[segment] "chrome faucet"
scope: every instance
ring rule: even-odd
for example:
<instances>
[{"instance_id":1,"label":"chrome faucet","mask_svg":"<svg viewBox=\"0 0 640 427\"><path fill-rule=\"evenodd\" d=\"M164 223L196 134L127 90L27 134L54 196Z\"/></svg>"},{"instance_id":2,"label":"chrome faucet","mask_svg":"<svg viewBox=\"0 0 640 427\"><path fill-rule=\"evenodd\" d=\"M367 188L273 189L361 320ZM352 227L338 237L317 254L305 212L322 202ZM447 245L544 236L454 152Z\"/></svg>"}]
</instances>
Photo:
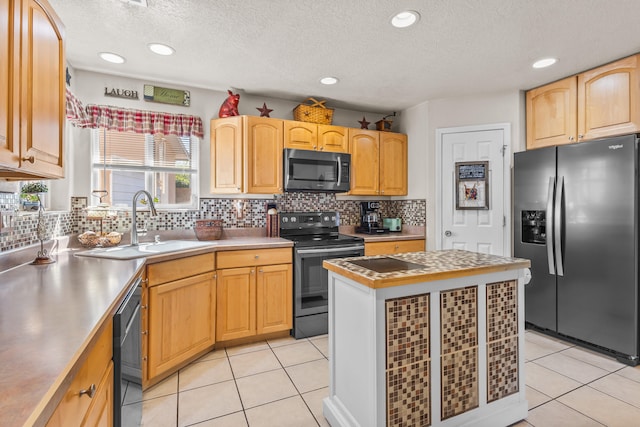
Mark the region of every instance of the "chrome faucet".
<instances>
[{"instance_id":1,"label":"chrome faucet","mask_svg":"<svg viewBox=\"0 0 640 427\"><path fill-rule=\"evenodd\" d=\"M132 208L132 216L131 239L131 246L138 246L137 216L137 200L140 195L145 195L149 203L150 212L151 216L157 216L157 212L154 204L153 199L149 192L144 190L140 190L135 193L133 197Z\"/></svg>"}]
</instances>

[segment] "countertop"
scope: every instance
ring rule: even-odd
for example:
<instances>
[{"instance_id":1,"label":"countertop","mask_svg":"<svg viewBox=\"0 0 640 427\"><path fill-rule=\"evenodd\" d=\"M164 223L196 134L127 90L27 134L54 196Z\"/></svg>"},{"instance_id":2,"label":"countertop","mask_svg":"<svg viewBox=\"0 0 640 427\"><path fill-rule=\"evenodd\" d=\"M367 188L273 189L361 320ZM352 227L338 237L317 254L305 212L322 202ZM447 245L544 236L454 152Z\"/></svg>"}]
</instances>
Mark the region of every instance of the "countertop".
<instances>
[{"instance_id":1,"label":"countertop","mask_svg":"<svg viewBox=\"0 0 640 427\"><path fill-rule=\"evenodd\" d=\"M55 407L51 408L48 402L58 401L81 362L86 356L85 351L104 323L117 309L116 305L123 297L144 264L144 259L120 261L75 257L70 251L50 256L57 262L44 266L25 265L0 273L0 387L2 395L0 402L0 419L3 426L31 425L37 421L40 413L50 414Z\"/></svg>"},{"instance_id":2,"label":"countertop","mask_svg":"<svg viewBox=\"0 0 640 427\"><path fill-rule=\"evenodd\" d=\"M326 260L322 263L325 268L371 288L383 288L439 280L517 269L530 268L530 261L525 259L505 257L458 250L442 250L440 251L414 252L410 253L380 256L369 256ZM409 270L402 270L380 273L357 265L350 262L352 260L371 260L389 258L420 265L421 267Z\"/></svg>"},{"instance_id":3,"label":"countertop","mask_svg":"<svg viewBox=\"0 0 640 427\"><path fill-rule=\"evenodd\" d=\"M54 244L59 249L50 256L57 261L50 265L36 266L25 263L25 250L0 256L0 287L0 388L2 395L0 402L0 418L2 426L42 425L48 418L86 356L87 350L105 322L111 317L135 278L143 269L145 264L213 251L289 247L293 244L287 239L254 236L237 236L212 242L210 247L130 260L115 260L74 256L80 248ZM33 259L37 249L27 248L27 259Z\"/></svg>"},{"instance_id":4,"label":"countertop","mask_svg":"<svg viewBox=\"0 0 640 427\"><path fill-rule=\"evenodd\" d=\"M377 234L355 233L355 226L341 226L339 232L343 234L363 238L365 243L390 241L405 240L416 240L425 239L425 231L424 227L414 227L404 225L401 232L392 232Z\"/></svg>"}]
</instances>

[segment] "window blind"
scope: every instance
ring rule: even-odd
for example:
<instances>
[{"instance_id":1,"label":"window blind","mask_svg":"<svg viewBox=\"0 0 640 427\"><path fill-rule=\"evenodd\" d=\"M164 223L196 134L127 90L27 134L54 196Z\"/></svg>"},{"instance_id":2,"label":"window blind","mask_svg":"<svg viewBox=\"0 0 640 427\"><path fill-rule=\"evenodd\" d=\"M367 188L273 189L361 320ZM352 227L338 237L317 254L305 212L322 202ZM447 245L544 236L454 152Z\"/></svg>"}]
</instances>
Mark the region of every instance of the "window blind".
<instances>
[{"instance_id":1,"label":"window blind","mask_svg":"<svg viewBox=\"0 0 640 427\"><path fill-rule=\"evenodd\" d=\"M93 168L116 169L180 173L197 173L197 168L193 155L197 150L198 139L190 137L181 137L174 135L150 134L110 131L103 128L94 130L93 145Z\"/></svg>"}]
</instances>

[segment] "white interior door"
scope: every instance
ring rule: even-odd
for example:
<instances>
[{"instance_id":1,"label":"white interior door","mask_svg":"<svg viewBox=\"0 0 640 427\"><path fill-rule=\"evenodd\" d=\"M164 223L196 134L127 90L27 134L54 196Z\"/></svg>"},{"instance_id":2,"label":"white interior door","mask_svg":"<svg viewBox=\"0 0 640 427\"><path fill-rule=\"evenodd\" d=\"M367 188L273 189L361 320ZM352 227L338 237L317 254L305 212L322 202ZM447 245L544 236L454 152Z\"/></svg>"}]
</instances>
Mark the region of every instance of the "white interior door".
<instances>
[{"instance_id":1,"label":"white interior door","mask_svg":"<svg viewBox=\"0 0 640 427\"><path fill-rule=\"evenodd\" d=\"M439 234L440 249L458 249L497 255L506 255L510 254L507 217L509 198L509 168L504 165L508 150L506 125L502 125L480 130L438 131L439 137L441 160L440 187L440 227L436 227ZM456 162L471 162L488 161L488 172L486 197L489 203L489 208L480 210L456 209L456 200L459 191L456 187Z\"/></svg>"}]
</instances>

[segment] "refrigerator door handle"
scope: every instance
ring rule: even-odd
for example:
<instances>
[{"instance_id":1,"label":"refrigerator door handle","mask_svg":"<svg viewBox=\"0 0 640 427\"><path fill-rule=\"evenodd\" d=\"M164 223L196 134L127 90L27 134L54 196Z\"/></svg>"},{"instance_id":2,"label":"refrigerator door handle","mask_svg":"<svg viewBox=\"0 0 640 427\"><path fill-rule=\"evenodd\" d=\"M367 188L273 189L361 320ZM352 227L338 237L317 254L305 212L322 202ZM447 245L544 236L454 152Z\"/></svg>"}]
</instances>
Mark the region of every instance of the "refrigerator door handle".
<instances>
[{"instance_id":1,"label":"refrigerator door handle","mask_svg":"<svg viewBox=\"0 0 640 427\"><path fill-rule=\"evenodd\" d=\"M554 217L553 232L553 237L555 248L555 253L557 273L558 276L564 276L562 249L561 245L562 229L562 198L564 191L564 178L562 175L558 182L555 195Z\"/></svg>"},{"instance_id":2,"label":"refrigerator door handle","mask_svg":"<svg viewBox=\"0 0 640 427\"><path fill-rule=\"evenodd\" d=\"M554 224L553 217L554 190L555 184L555 178L550 176L549 180L548 193L546 211L546 245L548 262L549 274L556 275L555 266L553 255L553 243L552 236L554 235L553 224Z\"/></svg>"}]
</instances>

